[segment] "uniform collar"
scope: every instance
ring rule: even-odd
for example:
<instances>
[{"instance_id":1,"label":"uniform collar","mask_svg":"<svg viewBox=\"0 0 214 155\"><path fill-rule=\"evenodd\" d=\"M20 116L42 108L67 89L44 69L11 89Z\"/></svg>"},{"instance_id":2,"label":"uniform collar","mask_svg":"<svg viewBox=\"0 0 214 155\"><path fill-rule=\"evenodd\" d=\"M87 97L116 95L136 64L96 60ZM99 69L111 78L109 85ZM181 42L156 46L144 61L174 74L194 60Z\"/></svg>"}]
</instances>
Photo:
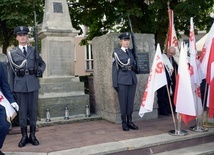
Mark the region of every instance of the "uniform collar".
<instances>
[{"instance_id":1,"label":"uniform collar","mask_svg":"<svg viewBox=\"0 0 214 155\"><path fill-rule=\"evenodd\" d=\"M128 51L128 48L121 47L121 48L125 53L127 49Z\"/></svg>"},{"instance_id":2,"label":"uniform collar","mask_svg":"<svg viewBox=\"0 0 214 155\"><path fill-rule=\"evenodd\" d=\"M21 45L19 45L19 47L22 51L24 46L25 48L27 52L27 45L23 46Z\"/></svg>"}]
</instances>

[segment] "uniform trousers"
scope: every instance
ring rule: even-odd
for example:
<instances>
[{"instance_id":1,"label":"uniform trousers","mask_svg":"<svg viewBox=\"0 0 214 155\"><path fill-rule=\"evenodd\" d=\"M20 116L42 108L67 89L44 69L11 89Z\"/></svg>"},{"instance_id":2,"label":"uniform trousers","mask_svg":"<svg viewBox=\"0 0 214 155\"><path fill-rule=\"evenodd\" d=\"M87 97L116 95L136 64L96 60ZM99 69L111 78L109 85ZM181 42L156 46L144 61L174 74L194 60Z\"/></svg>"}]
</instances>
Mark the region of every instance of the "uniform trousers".
<instances>
[{"instance_id":1,"label":"uniform trousers","mask_svg":"<svg viewBox=\"0 0 214 155\"><path fill-rule=\"evenodd\" d=\"M0 106L0 149L2 148L3 144L9 129L10 125L11 124L7 121L5 108L1 105Z\"/></svg>"},{"instance_id":2,"label":"uniform trousers","mask_svg":"<svg viewBox=\"0 0 214 155\"><path fill-rule=\"evenodd\" d=\"M36 91L24 93L16 93L17 101L17 102L19 105L19 121L20 127L27 127L27 118L29 118L30 127L31 126L36 126L37 118L37 113L38 97L38 90L36 90Z\"/></svg>"},{"instance_id":3,"label":"uniform trousers","mask_svg":"<svg viewBox=\"0 0 214 155\"><path fill-rule=\"evenodd\" d=\"M125 115L131 115L133 113L133 109L135 94L136 88L136 84L130 85L118 84L118 96L120 107L120 111L122 116Z\"/></svg>"}]
</instances>

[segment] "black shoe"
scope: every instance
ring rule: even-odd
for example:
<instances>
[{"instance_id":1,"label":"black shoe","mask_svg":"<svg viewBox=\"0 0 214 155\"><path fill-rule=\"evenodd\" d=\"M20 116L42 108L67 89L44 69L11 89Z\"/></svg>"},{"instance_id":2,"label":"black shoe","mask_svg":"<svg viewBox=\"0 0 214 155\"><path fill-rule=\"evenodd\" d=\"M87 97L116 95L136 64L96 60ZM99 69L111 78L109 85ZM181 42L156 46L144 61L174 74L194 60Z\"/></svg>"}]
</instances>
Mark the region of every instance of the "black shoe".
<instances>
[{"instance_id":1,"label":"black shoe","mask_svg":"<svg viewBox=\"0 0 214 155\"><path fill-rule=\"evenodd\" d=\"M30 131L29 142L33 145L39 145L39 141L37 139L35 135L36 130L36 126L30 126Z\"/></svg>"},{"instance_id":2,"label":"black shoe","mask_svg":"<svg viewBox=\"0 0 214 155\"><path fill-rule=\"evenodd\" d=\"M122 127L123 131L129 131L129 129L126 123L122 123Z\"/></svg>"},{"instance_id":3,"label":"black shoe","mask_svg":"<svg viewBox=\"0 0 214 155\"><path fill-rule=\"evenodd\" d=\"M28 142L28 137L27 136L23 136L18 144L18 147L24 147Z\"/></svg>"},{"instance_id":4,"label":"black shoe","mask_svg":"<svg viewBox=\"0 0 214 155\"><path fill-rule=\"evenodd\" d=\"M138 128L133 122L129 122L128 124L128 128L132 129L133 130L138 130Z\"/></svg>"},{"instance_id":5,"label":"black shoe","mask_svg":"<svg viewBox=\"0 0 214 155\"><path fill-rule=\"evenodd\" d=\"M30 135L29 138L29 143L31 143L33 145L39 145L39 142L35 136L36 135Z\"/></svg>"},{"instance_id":6,"label":"black shoe","mask_svg":"<svg viewBox=\"0 0 214 155\"><path fill-rule=\"evenodd\" d=\"M1 151L0 151L0 155L6 155Z\"/></svg>"}]
</instances>

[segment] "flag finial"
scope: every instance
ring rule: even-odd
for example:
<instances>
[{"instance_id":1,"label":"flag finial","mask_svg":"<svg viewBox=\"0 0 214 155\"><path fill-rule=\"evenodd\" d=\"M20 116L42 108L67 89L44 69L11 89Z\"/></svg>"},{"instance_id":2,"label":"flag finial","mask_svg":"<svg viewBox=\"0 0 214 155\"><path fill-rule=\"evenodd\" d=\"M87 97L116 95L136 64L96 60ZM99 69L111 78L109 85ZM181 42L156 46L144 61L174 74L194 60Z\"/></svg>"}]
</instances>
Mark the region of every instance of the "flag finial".
<instances>
[{"instance_id":1,"label":"flag finial","mask_svg":"<svg viewBox=\"0 0 214 155\"><path fill-rule=\"evenodd\" d=\"M170 8L170 3L171 2L167 1L167 6L169 10Z\"/></svg>"}]
</instances>

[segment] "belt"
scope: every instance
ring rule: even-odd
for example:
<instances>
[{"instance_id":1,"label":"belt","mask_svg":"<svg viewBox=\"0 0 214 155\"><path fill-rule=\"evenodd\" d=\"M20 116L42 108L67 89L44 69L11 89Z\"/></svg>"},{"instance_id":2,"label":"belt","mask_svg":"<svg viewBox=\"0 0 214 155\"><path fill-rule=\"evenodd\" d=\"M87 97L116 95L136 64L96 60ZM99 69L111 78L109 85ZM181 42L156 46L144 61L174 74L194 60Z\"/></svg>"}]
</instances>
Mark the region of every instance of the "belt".
<instances>
[{"instance_id":1,"label":"belt","mask_svg":"<svg viewBox=\"0 0 214 155\"><path fill-rule=\"evenodd\" d=\"M29 70L25 70L25 75L29 75L30 74Z\"/></svg>"},{"instance_id":2,"label":"belt","mask_svg":"<svg viewBox=\"0 0 214 155\"><path fill-rule=\"evenodd\" d=\"M133 66L129 66L128 65L127 70L133 70L132 67Z\"/></svg>"},{"instance_id":3,"label":"belt","mask_svg":"<svg viewBox=\"0 0 214 155\"><path fill-rule=\"evenodd\" d=\"M16 75L21 77L27 75L31 75L35 74L35 71L33 70L29 70L27 69L23 70L25 69L20 69L16 71Z\"/></svg>"},{"instance_id":4,"label":"belt","mask_svg":"<svg viewBox=\"0 0 214 155\"><path fill-rule=\"evenodd\" d=\"M128 65L130 66L120 66L120 68L122 71L135 70L135 66Z\"/></svg>"}]
</instances>

